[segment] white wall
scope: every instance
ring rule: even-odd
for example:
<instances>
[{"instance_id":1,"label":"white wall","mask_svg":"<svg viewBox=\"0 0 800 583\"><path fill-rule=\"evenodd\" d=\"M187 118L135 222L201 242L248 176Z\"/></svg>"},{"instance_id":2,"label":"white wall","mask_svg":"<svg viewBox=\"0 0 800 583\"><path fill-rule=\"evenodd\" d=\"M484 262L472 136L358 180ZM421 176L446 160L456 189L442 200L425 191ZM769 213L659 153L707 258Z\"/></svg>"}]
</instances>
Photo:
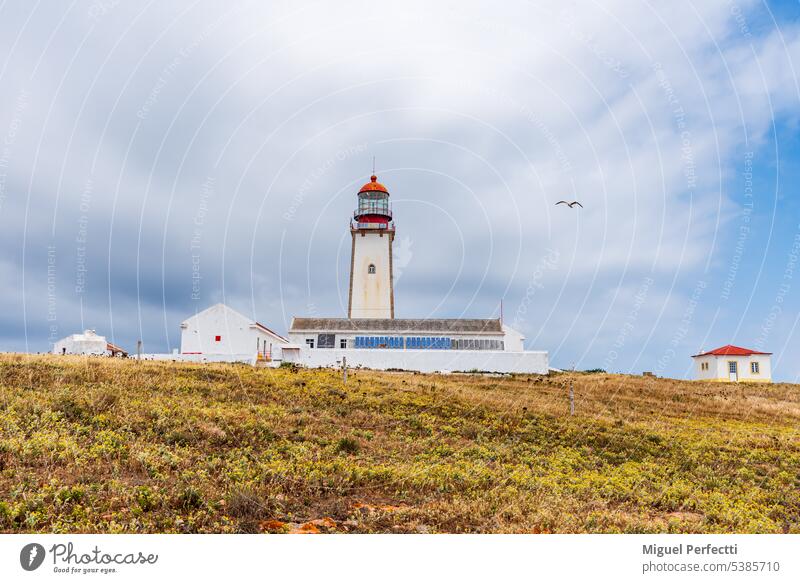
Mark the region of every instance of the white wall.
<instances>
[{"instance_id":1,"label":"white wall","mask_svg":"<svg viewBox=\"0 0 800 583\"><path fill-rule=\"evenodd\" d=\"M357 232L353 234L353 255L352 276L351 318L391 318L391 286L390 257L392 236L388 233L368 232L364 234ZM368 268L371 263L376 267L376 274L368 274Z\"/></svg>"},{"instance_id":2,"label":"white wall","mask_svg":"<svg viewBox=\"0 0 800 583\"><path fill-rule=\"evenodd\" d=\"M511 352L507 351L441 350L339 349L309 349L303 346L299 351L298 364L310 367L322 367L341 366L341 358L346 355L348 367L361 367L379 370L396 369L425 372L460 371L514 372L544 374L548 374L549 364L548 352L542 351Z\"/></svg>"},{"instance_id":3,"label":"white wall","mask_svg":"<svg viewBox=\"0 0 800 583\"><path fill-rule=\"evenodd\" d=\"M284 342L260 328L249 318L222 304L217 304L191 317L181 324L181 354L226 355L238 355L247 354L255 357L258 350L264 351L264 342L268 351L272 344L272 359L281 359L281 347ZM218 335L220 340L216 341Z\"/></svg>"},{"instance_id":4,"label":"white wall","mask_svg":"<svg viewBox=\"0 0 800 583\"><path fill-rule=\"evenodd\" d=\"M714 380L719 377L718 364L714 356L701 356L699 357L694 357L694 369L695 379L700 380ZM703 370L702 366L703 362L708 364L708 370Z\"/></svg>"},{"instance_id":5,"label":"white wall","mask_svg":"<svg viewBox=\"0 0 800 583\"><path fill-rule=\"evenodd\" d=\"M214 362L243 363L254 365L256 361L255 353L245 354L199 354L155 353L141 354L141 360L147 360L181 362L206 363Z\"/></svg>"},{"instance_id":6,"label":"white wall","mask_svg":"<svg viewBox=\"0 0 800 583\"><path fill-rule=\"evenodd\" d=\"M504 349L507 351L511 351L515 352L524 350L524 341L525 337L518 331L504 324L502 327L504 334Z\"/></svg>"},{"instance_id":7,"label":"white wall","mask_svg":"<svg viewBox=\"0 0 800 583\"><path fill-rule=\"evenodd\" d=\"M107 355L107 342L105 337L101 336L87 336L82 334L68 336L54 343L53 354L63 354L66 348L66 354Z\"/></svg>"}]
</instances>

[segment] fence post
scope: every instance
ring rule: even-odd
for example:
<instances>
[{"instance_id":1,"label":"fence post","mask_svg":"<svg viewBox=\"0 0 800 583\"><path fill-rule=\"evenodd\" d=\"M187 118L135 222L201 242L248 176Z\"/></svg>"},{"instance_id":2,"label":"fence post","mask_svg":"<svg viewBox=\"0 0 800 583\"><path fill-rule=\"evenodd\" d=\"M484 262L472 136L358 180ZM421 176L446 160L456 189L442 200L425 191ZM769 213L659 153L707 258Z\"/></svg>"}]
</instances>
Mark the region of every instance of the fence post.
<instances>
[{"instance_id":1,"label":"fence post","mask_svg":"<svg viewBox=\"0 0 800 583\"><path fill-rule=\"evenodd\" d=\"M573 364L572 370L572 374L570 378L569 395L569 399L570 415L573 416L574 414L574 390L573 386L574 378L575 367Z\"/></svg>"},{"instance_id":2,"label":"fence post","mask_svg":"<svg viewBox=\"0 0 800 583\"><path fill-rule=\"evenodd\" d=\"M142 342L142 340L137 340L137 360L141 360Z\"/></svg>"},{"instance_id":3,"label":"fence post","mask_svg":"<svg viewBox=\"0 0 800 583\"><path fill-rule=\"evenodd\" d=\"M574 397L573 382L571 378L570 383L569 394L570 416L574 415Z\"/></svg>"},{"instance_id":4,"label":"fence post","mask_svg":"<svg viewBox=\"0 0 800 583\"><path fill-rule=\"evenodd\" d=\"M342 361L343 382L346 386L347 380L347 369L346 356L343 356Z\"/></svg>"}]
</instances>

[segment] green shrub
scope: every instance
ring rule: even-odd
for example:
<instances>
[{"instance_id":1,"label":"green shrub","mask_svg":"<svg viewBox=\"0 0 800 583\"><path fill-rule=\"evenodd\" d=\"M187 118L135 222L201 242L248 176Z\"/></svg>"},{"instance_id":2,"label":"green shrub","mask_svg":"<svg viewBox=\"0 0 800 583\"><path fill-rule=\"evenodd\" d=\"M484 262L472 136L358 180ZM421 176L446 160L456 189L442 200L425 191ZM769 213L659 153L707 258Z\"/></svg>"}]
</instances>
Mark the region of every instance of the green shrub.
<instances>
[{"instance_id":1,"label":"green shrub","mask_svg":"<svg viewBox=\"0 0 800 583\"><path fill-rule=\"evenodd\" d=\"M60 490L56 495L57 500L64 504L77 503L81 502L85 495L85 489L78 487L68 487Z\"/></svg>"},{"instance_id":2,"label":"green shrub","mask_svg":"<svg viewBox=\"0 0 800 583\"><path fill-rule=\"evenodd\" d=\"M148 512L157 507L157 495L147 486L138 486L135 490L135 503L142 512Z\"/></svg>"},{"instance_id":3,"label":"green shrub","mask_svg":"<svg viewBox=\"0 0 800 583\"><path fill-rule=\"evenodd\" d=\"M181 509L185 510L189 510L201 508L203 505L203 500L201 495L194 487L186 487L180 495L178 499L178 504Z\"/></svg>"},{"instance_id":4,"label":"green shrub","mask_svg":"<svg viewBox=\"0 0 800 583\"><path fill-rule=\"evenodd\" d=\"M344 437L339 439L336 446L336 451L340 453L350 454L354 454L358 453L360 449L360 445L358 441L351 437Z\"/></svg>"}]
</instances>

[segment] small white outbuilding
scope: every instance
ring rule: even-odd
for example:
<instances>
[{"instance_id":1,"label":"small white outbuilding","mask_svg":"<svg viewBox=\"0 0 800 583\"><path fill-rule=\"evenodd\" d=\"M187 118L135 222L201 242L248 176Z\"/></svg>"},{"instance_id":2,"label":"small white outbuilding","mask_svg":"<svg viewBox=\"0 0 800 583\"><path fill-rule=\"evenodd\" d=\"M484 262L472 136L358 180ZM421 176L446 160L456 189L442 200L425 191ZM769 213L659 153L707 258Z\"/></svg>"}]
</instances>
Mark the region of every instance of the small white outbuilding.
<instances>
[{"instance_id":1,"label":"small white outbuilding","mask_svg":"<svg viewBox=\"0 0 800 583\"><path fill-rule=\"evenodd\" d=\"M290 342L265 326L221 303L219 303L198 313L181 323L181 355L195 355L201 360L269 362L282 359L282 348Z\"/></svg>"},{"instance_id":2,"label":"small white outbuilding","mask_svg":"<svg viewBox=\"0 0 800 583\"><path fill-rule=\"evenodd\" d=\"M108 354L108 344L105 337L97 335L95 330L88 329L81 333L73 334L55 342L53 350L53 354L103 355Z\"/></svg>"},{"instance_id":3,"label":"small white outbuilding","mask_svg":"<svg viewBox=\"0 0 800 583\"><path fill-rule=\"evenodd\" d=\"M767 383L771 382L771 353L762 352L731 345L727 345L713 350L693 355L695 370L695 379L700 380L720 382L758 382Z\"/></svg>"}]
</instances>

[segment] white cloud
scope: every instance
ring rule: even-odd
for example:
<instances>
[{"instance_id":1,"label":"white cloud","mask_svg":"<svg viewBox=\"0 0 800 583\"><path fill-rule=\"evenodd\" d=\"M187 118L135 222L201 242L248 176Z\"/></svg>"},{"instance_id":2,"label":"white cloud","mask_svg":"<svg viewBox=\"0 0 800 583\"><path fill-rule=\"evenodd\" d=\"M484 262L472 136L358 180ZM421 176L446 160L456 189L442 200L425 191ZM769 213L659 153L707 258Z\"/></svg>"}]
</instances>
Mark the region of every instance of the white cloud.
<instances>
[{"instance_id":1,"label":"white cloud","mask_svg":"<svg viewBox=\"0 0 800 583\"><path fill-rule=\"evenodd\" d=\"M571 353L583 353L587 338L599 337L586 358L604 355L642 277L656 277L637 327L637 338L646 339L654 320L679 315L739 207L726 190L726 181L738 171L744 139L756 150L776 117L796 122L798 94L794 66L798 64L800 37L797 25L756 26L761 8L756 2L682 2L659 5L623 2L566 4L520 2L495 6L480 2L238 4L230 7L161 7L151 10L118 4L95 20L74 10L59 29L57 16L37 17L23 30L24 11L1 20L2 48L10 50L0 111L0 133L10 123L9 101L23 86L31 97L9 178L17 190L4 201L1 219L9 246L21 247L22 210L31 196L27 244L49 235L57 191L56 225L62 257L73 253L72 237L88 175L93 183L90 292L106 310L109 257L113 254L110 296L131 299L138 278L138 296L149 306L164 299L172 316L194 305L187 299L192 267L189 245L204 182L213 177L215 194L201 232L205 297L218 299L222 289L238 301L264 310L263 320L281 322L297 312L340 309L346 250L340 243L359 182L369 173L372 153L377 155L379 174L393 192L399 233L413 244L397 302L403 315L441 313L481 315L494 308L501 294L510 306L521 302L532 270L546 248L560 252L559 267L549 271L525 330L545 347L565 345ZM586 207L577 213L552 205L561 198L578 198ZM657 354L670 332L656 334L653 351ZM547 329L539 329L546 314L553 314Z\"/></svg>"}]
</instances>

